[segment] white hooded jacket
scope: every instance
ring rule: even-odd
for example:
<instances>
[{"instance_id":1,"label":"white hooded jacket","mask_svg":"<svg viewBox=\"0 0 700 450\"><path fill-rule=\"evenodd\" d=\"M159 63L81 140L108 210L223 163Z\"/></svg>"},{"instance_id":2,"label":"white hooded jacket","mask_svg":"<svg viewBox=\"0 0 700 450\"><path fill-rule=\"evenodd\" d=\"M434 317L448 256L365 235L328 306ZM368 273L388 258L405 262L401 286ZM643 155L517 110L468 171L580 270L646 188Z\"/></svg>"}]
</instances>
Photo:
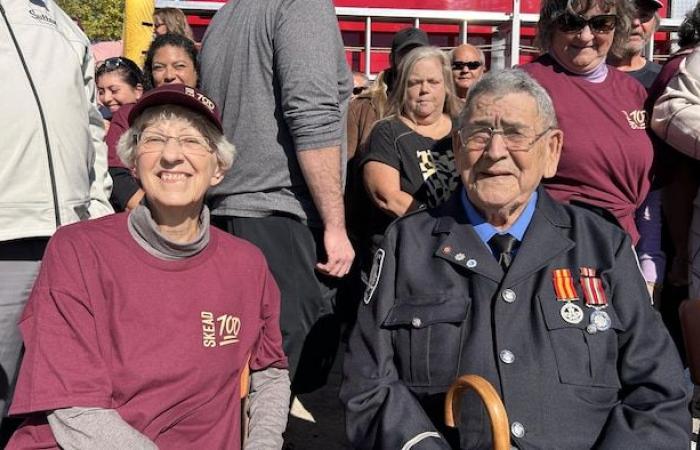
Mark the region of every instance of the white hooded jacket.
<instances>
[{"instance_id":1,"label":"white hooded jacket","mask_svg":"<svg viewBox=\"0 0 700 450\"><path fill-rule=\"evenodd\" d=\"M0 241L34 237L51 236L58 226L111 213L112 209L108 201L112 183L107 171L107 150L103 141L104 129L95 98L94 63L87 37L69 17L51 0L0 0L0 125Z\"/></svg>"}]
</instances>

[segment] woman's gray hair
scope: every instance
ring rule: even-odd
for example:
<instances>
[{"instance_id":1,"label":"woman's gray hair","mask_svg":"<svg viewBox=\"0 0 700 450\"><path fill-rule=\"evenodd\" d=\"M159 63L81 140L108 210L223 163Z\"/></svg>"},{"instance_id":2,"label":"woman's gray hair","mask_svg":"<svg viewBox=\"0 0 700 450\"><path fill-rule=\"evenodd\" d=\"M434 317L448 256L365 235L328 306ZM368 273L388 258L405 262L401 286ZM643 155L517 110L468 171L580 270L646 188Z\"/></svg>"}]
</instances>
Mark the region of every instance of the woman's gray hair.
<instances>
[{"instance_id":1,"label":"woman's gray hair","mask_svg":"<svg viewBox=\"0 0 700 450\"><path fill-rule=\"evenodd\" d=\"M554 106L550 96L542 86L525 72L519 69L503 69L505 70L487 72L482 78L469 89L465 108L461 111L459 123L461 129L467 123L477 103L477 98L483 95L502 96L521 93L531 96L536 102L539 118L544 128L556 128L558 125Z\"/></svg>"},{"instance_id":2,"label":"woman's gray hair","mask_svg":"<svg viewBox=\"0 0 700 450\"><path fill-rule=\"evenodd\" d=\"M614 10L617 17L617 24L614 31L613 41L609 53L619 57L623 55L624 47L629 37L634 12L631 1L627 0L542 0L535 43L543 51L549 51L554 34L558 31L557 20L566 13L578 15L582 14L597 5L604 15Z\"/></svg>"},{"instance_id":3,"label":"woman's gray hair","mask_svg":"<svg viewBox=\"0 0 700 450\"><path fill-rule=\"evenodd\" d=\"M225 136L204 116L184 107L176 105L161 105L148 108L135 120L133 124L120 138L117 145L117 155L128 168L134 168L136 161L137 137L148 127L159 121L177 119L185 121L199 131L207 140L213 149L217 159L219 167L222 171L226 171L232 166L236 153L235 146L227 140Z\"/></svg>"},{"instance_id":4,"label":"woman's gray hair","mask_svg":"<svg viewBox=\"0 0 700 450\"><path fill-rule=\"evenodd\" d=\"M390 96L388 100L388 110L387 115L401 115L404 111L409 77L416 64L420 61L426 59L437 59L441 64L446 94L445 100L443 108L443 112L454 118L458 115L460 107L455 92L454 82L451 71L451 66L448 55L437 47L429 46L421 46L412 50L402 58L401 62L397 70L397 79Z\"/></svg>"}]
</instances>

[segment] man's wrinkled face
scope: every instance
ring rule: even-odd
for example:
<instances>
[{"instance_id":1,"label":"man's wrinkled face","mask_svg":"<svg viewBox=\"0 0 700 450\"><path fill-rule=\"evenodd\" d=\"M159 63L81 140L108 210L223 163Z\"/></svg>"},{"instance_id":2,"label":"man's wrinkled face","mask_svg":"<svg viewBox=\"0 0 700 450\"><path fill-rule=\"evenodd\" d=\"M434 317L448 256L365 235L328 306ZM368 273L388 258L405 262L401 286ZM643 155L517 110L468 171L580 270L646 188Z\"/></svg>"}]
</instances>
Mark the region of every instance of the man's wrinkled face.
<instances>
[{"instance_id":1,"label":"man's wrinkled face","mask_svg":"<svg viewBox=\"0 0 700 450\"><path fill-rule=\"evenodd\" d=\"M512 211L525 204L543 177L552 177L556 171L561 149L562 135L560 130L547 128L540 119L535 99L527 93L512 93L499 96L486 93L475 97L469 107L471 111L459 132L455 150L458 168L469 199L481 211L508 210ZM478 151L468 148L467 140L484 132L491 133L492 137L483 150ZM531 143L524 151L512 151L508 146L507 137L522 138Z\"/></svg>"},{"instance_id":2,"label":"man's wrinkled face","mask_svg":"<svg viewBox=\"0 0 700 450\"><path fill-rule=\"evenodd\" d=\"M632 19L630 35L628 41L625 45L625 49L628 54L633 55L640 54L643 50L645 45L652 37L657 25L655 15L657 11L656 4L647 0L635 1L635 13Z\"/></svg>"}]
</instances>

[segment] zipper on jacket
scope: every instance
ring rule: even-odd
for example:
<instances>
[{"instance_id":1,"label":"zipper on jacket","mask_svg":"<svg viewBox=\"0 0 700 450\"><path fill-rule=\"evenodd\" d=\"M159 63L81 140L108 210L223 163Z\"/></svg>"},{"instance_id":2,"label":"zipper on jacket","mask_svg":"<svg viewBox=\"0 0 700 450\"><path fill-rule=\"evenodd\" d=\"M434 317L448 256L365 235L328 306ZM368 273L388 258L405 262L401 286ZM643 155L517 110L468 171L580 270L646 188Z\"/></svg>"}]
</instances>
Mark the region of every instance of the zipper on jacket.
<instances>
[{"instance_id":1,"label":"zipper on jacket","mask_svg":"<svg viewBox=\"0 0 700 450\"><path fill-rule=\"evenodd\" d=\"M59 209L56 179L53 162L45 115L34 83L25 60L24 56L11 26L2 3L0 3L0 11L7 26L18 55L21 61L37 105L42 125L47 155L54 210L56 228L61 227L60 209Z\"/></svg>"}]
</instances>

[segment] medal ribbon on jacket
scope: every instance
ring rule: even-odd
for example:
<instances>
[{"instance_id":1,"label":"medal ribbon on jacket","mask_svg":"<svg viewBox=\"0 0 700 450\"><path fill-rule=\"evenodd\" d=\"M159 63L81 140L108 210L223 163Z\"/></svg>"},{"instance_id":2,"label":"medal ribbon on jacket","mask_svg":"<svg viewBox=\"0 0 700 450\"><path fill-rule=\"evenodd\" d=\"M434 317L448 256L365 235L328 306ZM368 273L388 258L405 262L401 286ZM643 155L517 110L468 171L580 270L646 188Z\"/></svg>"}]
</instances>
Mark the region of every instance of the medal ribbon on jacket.
<instances>
[{"instance_id":1,"label":"medal ribbon on jacket","mask_svg":"<svg viewBox=\"0 0 700 450\"><path fill-rule=\"evenodd\" d=\"M560 314L563 320L572 324L577 324L581 322L584 316L583 311L575 302L579 300L575 287L572 275L570 269L555 269L552 273L554 290L557 301L565 303L561 306Z\"/></svg>"},{"instance_id":2,"label":"medal ribbon on jacket","mask_svg":"<svg viewBox=\"0 0 700 450\"><path fill-rule=\"evenodd\" d=\"M590 316L590 324L594 326L598 331L607 331L611 326L612 322L608 313L604 310L608 305L607 297L600 278L596 276L596 270L589 267L580 267L580 282L583 292L584 299L587 307L595 309Z\"/></svg>"}]
</instances>

